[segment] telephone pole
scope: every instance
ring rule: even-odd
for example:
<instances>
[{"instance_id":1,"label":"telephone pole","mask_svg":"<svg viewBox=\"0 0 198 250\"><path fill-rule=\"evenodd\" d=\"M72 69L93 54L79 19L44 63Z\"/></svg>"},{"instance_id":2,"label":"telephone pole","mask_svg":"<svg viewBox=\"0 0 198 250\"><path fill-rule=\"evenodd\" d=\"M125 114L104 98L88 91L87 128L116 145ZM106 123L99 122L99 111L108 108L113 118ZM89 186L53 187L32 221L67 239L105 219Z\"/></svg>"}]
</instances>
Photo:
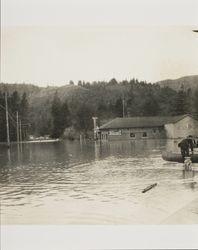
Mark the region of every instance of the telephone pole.
<instances>
[{"instance_id":1,"label":"telephone pole","mask_svg":"<svg viewBox=\"0 0 198 250\"><path fill-rule=\"evenodd\" d=\"M6 124L7 138L7 146L10 147L10 141L9 128L9 124L8 111L8 107L7 96L7 92L5 92L5 99L6 113Z\"/></svg>"},{"instance_id":2,"label":"telephone pole","mask_svg":"<svg viewBox=\"0 0 198 250\"><path fill-rule=\"evenodd\" d=\"M125 102L124 97L122 101L123 111L123 119L125 116Z\"/></svg>"},{"instance_id":3,"label":"telephone pole","mask_svg":"<svg viewBox=\"0 0 198 250\"><path fill-rule=\"evenodd\" d=\"M19 123L18 110L16 113L17 127L17 143L19 143Z\"/></svg>"},{"instance_id":4,"label":"telephone pole","mask_svg":"<svg viewBox=\"0 0 198 250\"><path fill-rule=\"evenodd\" d=\"M96 120L99 118L97 117L92 117L94 125L94 140L97 140L97 129Z\"/></svg>"}]
</instances>

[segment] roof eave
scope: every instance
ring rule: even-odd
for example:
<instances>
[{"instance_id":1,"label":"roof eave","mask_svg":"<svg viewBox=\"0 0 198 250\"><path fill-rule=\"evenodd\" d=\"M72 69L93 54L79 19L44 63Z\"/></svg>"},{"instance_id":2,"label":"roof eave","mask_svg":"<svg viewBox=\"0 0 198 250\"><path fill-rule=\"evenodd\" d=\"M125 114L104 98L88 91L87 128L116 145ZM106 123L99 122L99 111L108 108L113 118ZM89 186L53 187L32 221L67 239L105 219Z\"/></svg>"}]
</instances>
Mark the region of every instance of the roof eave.
<instances>
[{"instance_id":1,"label":"roof eave","mask_svg":"<svg viewBox=\"0 0 198 250\"><path fill-rule=\"evenodd\" d=\"M99 130L103 130L116 129L128 129L135 128L133 129L138 128L152 128L156 127L154 128L159 127L164 127L165 124L161 125L157 125L143 126L137 126L133 127L135 126L131 127L133 126L127 127L115 127L103 128L99 128Z\"/></svg>"}]
</instances>

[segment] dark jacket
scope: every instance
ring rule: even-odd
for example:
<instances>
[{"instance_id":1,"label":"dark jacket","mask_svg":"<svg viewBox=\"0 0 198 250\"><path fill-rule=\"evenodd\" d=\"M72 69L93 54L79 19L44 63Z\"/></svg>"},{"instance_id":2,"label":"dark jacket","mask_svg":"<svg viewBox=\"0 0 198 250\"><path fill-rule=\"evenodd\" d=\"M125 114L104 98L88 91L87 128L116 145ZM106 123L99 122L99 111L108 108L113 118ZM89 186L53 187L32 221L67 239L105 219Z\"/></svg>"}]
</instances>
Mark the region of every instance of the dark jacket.
<instances>
[{"instance_id":1,"label":"dark jacket","mask_svg":"<svg viewBox=\"0 0 198 250\"><path fill-rule=\"evenodd\" d=\"M190 148L192 152L193 150L193 143L192 139L184 139L178 144L178 148L179 147L183 149L189 149Z\"/></svg>"}]
</instances>

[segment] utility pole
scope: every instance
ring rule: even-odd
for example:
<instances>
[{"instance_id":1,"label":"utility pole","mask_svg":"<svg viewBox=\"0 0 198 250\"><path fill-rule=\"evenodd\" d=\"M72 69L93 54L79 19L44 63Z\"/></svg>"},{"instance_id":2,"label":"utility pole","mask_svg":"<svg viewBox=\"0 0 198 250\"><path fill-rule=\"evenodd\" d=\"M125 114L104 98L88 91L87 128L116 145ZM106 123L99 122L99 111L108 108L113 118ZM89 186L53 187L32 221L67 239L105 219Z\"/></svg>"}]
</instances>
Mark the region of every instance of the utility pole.
<instances>
[{"instance_id":1,"label":"utility pole","mask_svg":"<svg viewBox=\"0 0 198 250\"><path fill-rule=\"evenodd\" d=\"M125 116L125 102L124 97L122 101L123 111L123 119Z\"/></svg>"},{"instance_id":2,"label":"utility pole","mask_svg":"<svg viewBox=\"0 0 198 250\"><path fill-rule=\"evenodd\" d=\"M8 107L7 96L7 92L5 92L5 99L6 113L6 124L7 138L7 146L10 147L10 141L9 128L9 124L8 111Z\"/></svg>"},{"instance_id":3,"label":"utility pole","mask_svg":"<svg viewBox=\"0 0 198 250\"><path fill-rule=\"evenodd\" d=\"M97 140L97 129L96 120L99 118L97 117L92 117L94 125L94 140Z\"/></svg>"},{"instance_id":4,"label":"utility pole","mask_svg":"<svg viewBox=\"0 0 198 250\"><path fill-rule=\"evenodd\" d=\"M19 123L18 110L16 113L17 127L17 143L19 143Z\"/></svg>"},{"instance_id":5,"label":"utility pole","mask_svg":"<svg viewBox=\"0 0 198 250\"><path fill-rule=\"evenodd\" d=\"M16 113L17 127L17 143L18 157L19 162L20 160L20 153L21 145L18 143L20 143L20 139L19 126L19 119L18 110Z\"/></svg>"}]
</instances>

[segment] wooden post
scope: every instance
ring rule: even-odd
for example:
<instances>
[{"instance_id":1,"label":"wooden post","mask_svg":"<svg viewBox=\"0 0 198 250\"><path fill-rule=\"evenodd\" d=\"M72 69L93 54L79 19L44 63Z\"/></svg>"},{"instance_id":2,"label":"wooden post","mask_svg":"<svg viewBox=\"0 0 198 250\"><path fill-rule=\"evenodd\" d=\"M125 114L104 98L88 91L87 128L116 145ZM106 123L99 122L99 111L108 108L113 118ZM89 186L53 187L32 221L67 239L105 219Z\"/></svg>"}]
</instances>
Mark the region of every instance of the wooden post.
<instances>
[{"instance_id":1,"label":"wooden post","mask_svg":"<svg viewBox=\"0 0 198 250\"><path fill-rule=\"evenodd\" d=\"M7 96L7 92L5 92L5 99L6 113L6 123L7 137L7 146L10 147L10 141L9 128L9 124L8 109Z\"/></svg>"}]
</instances>

